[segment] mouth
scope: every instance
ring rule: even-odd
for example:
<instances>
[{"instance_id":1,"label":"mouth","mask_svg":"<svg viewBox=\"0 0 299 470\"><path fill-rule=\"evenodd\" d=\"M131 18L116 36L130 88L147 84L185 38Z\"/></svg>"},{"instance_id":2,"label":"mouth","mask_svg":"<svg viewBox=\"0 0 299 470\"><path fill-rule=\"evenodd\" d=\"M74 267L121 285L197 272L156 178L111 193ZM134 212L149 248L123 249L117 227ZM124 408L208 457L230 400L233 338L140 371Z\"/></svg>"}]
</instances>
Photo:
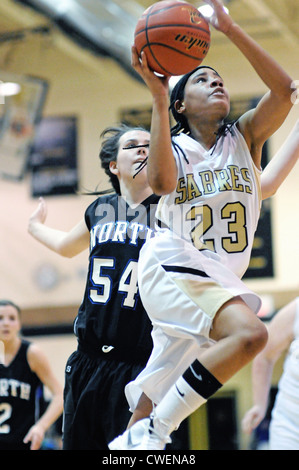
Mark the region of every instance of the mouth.
<instances>
[{"instance_id":1,"label":"mouth","mask_svg":"<svg viewBox=\"0 0 299 470\"><path fill-rule=\"evenodd\" d=\"M146 158L140 158L136 160L135 160L133 164L135 165L138 164L138 165L140 164L144 164L144 162L148 159Z\"/></svg>"},{"instance_id":2,"label":"mouth","mask_svg":"<svg viewBox=\"0 0 299 470\"><path fill-rule=\"evenodd\" d=\"M225 97L225 94L223 89L222 88L218 88L214 90L210 95L211 96L215 96L213 95Z\"/></svg>"}]
</instances>

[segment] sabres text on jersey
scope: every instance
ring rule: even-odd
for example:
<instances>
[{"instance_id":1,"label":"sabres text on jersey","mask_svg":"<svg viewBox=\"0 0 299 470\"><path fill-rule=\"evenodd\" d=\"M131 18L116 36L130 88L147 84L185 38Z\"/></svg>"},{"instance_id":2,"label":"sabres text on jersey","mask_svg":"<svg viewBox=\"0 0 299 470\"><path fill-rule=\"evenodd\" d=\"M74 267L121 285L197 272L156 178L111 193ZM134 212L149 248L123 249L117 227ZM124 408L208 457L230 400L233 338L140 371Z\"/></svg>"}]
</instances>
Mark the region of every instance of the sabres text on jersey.
<instances>
[{"instance_id":1,"label":"sabres text on jersey","mask_svg":"<svg viewBox=\"0 0 299 470\"><path fill-rule=\"evenodd\" d=\"M186 178L180 178L176 190L179 195L175 200L175 204L180 204L198 197L205 195L212 194L218 191L220 192L225 191L232 191L245 192L252 195L252 182L248 168L240 168L235 165L227 165L229 167L218 170L208 170L199 172L200 179L194 177L192 173L187 174Z\"/></svg>"}]
</instances>

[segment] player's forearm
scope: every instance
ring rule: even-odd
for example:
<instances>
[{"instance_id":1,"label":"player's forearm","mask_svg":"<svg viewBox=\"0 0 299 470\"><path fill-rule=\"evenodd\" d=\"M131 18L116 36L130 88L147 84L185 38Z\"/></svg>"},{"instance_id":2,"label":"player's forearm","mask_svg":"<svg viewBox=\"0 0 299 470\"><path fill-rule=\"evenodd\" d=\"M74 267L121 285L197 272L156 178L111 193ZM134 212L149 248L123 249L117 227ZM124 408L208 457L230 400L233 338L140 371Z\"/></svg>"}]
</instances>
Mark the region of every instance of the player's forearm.
<instances>
[{"instance_id":1,"label":"player's forearm","mask_svg":"<svg viewBox=\"0 0 299 470\"><path fill-rule=\"evenodd\" d=\"M264 413L266 413L268 402L269 392L271 387L271 383L274 364L273 361L267 359L260 354L254 359L252 366L252 377L253 399L254 405L257 405L264 410Z\"/></svg>"},{"instance_id":2,"label":"player's forearm","mask_svg":"<svg viewBox=\"0 0 299 470\"><path fill-rule=\"evenodd\" d=\"M233 23L225 35L236 45L253 67L259 76L271 91L272 91L283 99L288 100L291 108L291 95L293 91L291 88L292 79L272 57L244 31L235 23Z\"/></svg>"},{"instance_id":3,"label":"player's forearm","mask_svg":"<svg viewBox=\"0 0 299 470\"><path fill-rule=\"evenodd\" d=\"M299 119L295 125L290 135L277 153L273 157L264 170L261 177L262 197L264 200L268 197L273 196L292 170L298 160L299 154Z\"/></svg>"},{"instance_id":4,"label":"player's forearm","mask_svg":"<svg viewBox=\"0 0 299 470\"><path fill-rule=\"evenodd\" d=\"M61 393L56 393L52 398L52 399L43 415L41 417L36 424L37 424L43 428L43 429L45 433L55 421L59 418L62 413L63 409L63 394Z\"/></svg>"},{"instance_id":5,"label":"player's forearm","mask_svg":"<svg viewBox=\"0 0 299 470\"><path fill-rule=\"evenodd\" d=\"M154 192L159 195L167 194L171 192L175 189L177 180L177 170L175 161L172 150L170 131L168 105L168 98L164 96L160 96L153 99L153 105L151 129L150 152L148 164L148 175L149 183Z\"/></svg>"},{"instance_id":6,"label":"player's forearm","mask_svg":"<svg viewBox=\"0 0 299 470\"><path fill-rule=\"evenodd\" d=\"M63 256L68 256L65 251L64 246L64 241L66 237L66 232L51 228L39 222L29 222L28 228L28 232L38 241L45 246L51 250Z\"/></svg>"}]
</instances>

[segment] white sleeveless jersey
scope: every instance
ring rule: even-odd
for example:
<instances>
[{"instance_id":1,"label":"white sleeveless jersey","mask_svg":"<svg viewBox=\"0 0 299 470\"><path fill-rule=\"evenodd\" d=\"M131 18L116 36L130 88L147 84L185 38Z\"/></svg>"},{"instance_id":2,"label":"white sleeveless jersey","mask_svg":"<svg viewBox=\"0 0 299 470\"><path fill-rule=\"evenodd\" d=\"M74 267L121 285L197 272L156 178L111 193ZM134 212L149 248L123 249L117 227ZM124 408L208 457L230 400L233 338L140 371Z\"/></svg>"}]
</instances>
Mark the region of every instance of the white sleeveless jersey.
<instances>
[{"instance_id":1,"label":"white sleeveless jersey","mask_svg":"<svg viewBox=\"0 0 299 470\"><path fill-rule=\"evenodd\" d=\"M296 309L294 327L294 338L291 344L286 358L284 363L283 372L279 384L279 390L284 393L287 398L295 401L298 407L299 401L299 397L298 393L299 387L299 297L297 297L296 302Z\"/></svg>"},{"instance_id":2,"label":"white sleeveless jersey","mask_svg":"<svg viewBox=\"0 0 299 470\"><path fill-rule=\"evenodd\" d=\"M241 279L249 264L252 246L260 212L261 202L260 177L261 171L257 169L253 162L244 138L234 124L227 134L219 139L215 147L207 152L202 145L184 133L173 137L173 149L178 169L178 182L176 190L160 199L157 211L157 220L160 227L168 228L182 238L191 243L206 256L216 257Z\"/></svg>"}]
</instances>

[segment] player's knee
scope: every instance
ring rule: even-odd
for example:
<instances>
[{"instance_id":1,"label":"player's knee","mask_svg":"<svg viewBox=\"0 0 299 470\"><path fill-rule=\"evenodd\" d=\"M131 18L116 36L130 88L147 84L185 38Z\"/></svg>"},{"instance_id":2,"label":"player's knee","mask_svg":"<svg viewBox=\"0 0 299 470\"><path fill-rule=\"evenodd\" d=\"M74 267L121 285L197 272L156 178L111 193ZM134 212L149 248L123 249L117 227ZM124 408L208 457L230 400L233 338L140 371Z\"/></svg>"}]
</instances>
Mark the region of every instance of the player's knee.
<instances>
[{"instance_id":1,"label":"player's knee","mask_svg":"<svg viewBox=\"0 0 299 470\"><path fill-rule=\"evenodd\" d=\"M262 322L258 321L255 325L249 325L242 331L241 336L242 345L243 347L249 355L254 356L260 352L266 345L268 338L268 332L266 326Z\"/></svg>"}]
</instances>

